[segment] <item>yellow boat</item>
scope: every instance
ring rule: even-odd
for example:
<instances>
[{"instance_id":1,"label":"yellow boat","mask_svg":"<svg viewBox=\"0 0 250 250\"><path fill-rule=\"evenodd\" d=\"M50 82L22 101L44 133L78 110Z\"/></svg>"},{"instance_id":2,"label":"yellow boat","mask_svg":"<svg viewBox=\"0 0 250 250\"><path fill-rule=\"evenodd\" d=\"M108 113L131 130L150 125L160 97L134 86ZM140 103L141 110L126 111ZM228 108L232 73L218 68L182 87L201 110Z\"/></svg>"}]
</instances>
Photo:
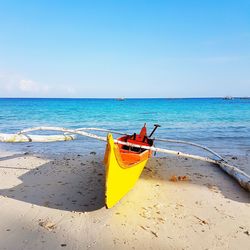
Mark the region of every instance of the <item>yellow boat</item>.
<instances>
[{"instance_id":1,"label":"yellow boat","mask_svg":"<svg viewBox=\"0 0 250 250\"><path fill-rule=\"evenodd\" d=\"M106 150L104 160L106 171L106 178L105 203L107 208L111 208L113 206L125 195L133 188L148 160L151 156L151 152L152 151L148 150L125 146L114 142L113 135L108 133ZM153 140L148 137L146 133L146 127L144 126L139 134L134 134L131 136L127 135L117 139L118 141L128 142L140 145L147 146L152 146Z\"/></svg>"}]
</instances>

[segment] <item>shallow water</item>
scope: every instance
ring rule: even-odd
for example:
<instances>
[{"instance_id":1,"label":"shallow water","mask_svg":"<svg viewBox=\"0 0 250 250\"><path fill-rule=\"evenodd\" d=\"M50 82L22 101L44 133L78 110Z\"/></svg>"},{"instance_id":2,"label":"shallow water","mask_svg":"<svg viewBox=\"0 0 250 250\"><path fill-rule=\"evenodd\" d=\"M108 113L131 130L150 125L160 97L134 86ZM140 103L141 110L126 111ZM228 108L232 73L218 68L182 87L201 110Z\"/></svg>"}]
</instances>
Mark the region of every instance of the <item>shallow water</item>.
<instances>
[{"instance_id":1,"label":"shallow water","mask_svg":"<svg viewBox=\"0 0 250 250\"><path fill-rule=\"evenodd\" d=\"M162 125L155 134L155 137L187 140L206 145L222 154L250 154L250 99L240 99L226 100L219 98L205 98L199 99L195 98L193 99L127 99L124 101L118 101L114 99L0 99L0 132L14 133L19 130L29 127L40 126L61 126L69 128L88 127L98 127L123 131L127 133L139 132L145 121L150 131L155 123ZM104 143L81 137L80 141L39 144L1 144L0 148L8 150L26 150L29 148L36 152L52 152L56 153L94 151L104 151ZM183 151L194 152L194 150L186 147L177 147ZM169 145L157 144L157 146L167 146L171 148L176 149L175 145Z\"/></svg>"}]
</instances>

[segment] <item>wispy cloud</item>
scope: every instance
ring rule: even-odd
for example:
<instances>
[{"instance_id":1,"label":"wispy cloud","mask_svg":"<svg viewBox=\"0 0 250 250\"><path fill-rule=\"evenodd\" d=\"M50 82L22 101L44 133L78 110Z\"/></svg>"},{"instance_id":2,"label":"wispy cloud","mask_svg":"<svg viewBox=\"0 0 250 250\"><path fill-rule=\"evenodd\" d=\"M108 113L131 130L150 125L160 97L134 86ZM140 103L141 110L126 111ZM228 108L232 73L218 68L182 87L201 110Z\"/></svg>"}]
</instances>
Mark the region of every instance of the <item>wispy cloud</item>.
<instances>
[{"instance_id":1,"label":"wispy cloud","mask_svg":"<svg viewBox=\"0 0 250 250\"><path fill-rule=\"evenodd\" d=\"M72 84L68 84L64 83L64 84L59 83L55 84L47 84L33 80L11 72L0 72L0 96L7 96L9 97L14 96L14 97L18 96L23 97L51 97L56 96L69 97L67 96L73 97L77 95L77 90Z\"/></svg>"},{"instance_id":2,"label":"wispy cloud","mask_svg":"<svg viewBox=\"0 0 250 250\"><path fill-rule=\"evenodd\" d=\"M37 83L31 80L26 80L24 79L20 81L19 84L19 89L24 92L37 92L39 91L39 87Z\"/></svg>"},{"instance_id":3,"label":"wispy cloud","mask_svg":"<svg viewBox=\"0 0 250 250\"><path fill-rule=\"evenodd\" d=\"M49 92L50 88L48 85L39 83L31 79L24 78L19 75L12 73L0 73L0 88L1 94L8 95L16 94L17 93L21 95L24 94L24 95L28 94L32 95L33 94L45 94Z\"/></svg>"},{"instance_id":4,"label":"wispy cloud","mask_svg":"<svg viewBox=\"0 0 250 250\"><path fill-rule=\"evenodd\" d=\"M24 92L35 93L41 92L39 93L47 93L49 90L50 89L48 85L40 84L32 80L28 79L23 79L19 81L19 87L20 91Z\"/></svg>"}]
</instances>

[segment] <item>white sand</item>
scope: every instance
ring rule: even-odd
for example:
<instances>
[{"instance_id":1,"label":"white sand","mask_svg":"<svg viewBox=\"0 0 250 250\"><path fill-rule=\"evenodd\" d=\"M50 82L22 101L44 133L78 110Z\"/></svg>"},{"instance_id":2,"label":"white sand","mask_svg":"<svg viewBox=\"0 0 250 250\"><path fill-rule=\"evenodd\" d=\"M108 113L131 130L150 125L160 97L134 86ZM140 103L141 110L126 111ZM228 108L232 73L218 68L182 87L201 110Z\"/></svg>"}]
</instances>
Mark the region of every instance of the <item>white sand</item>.
<instances>
[{"instance_id":1,"label":"white sand","mask_svg":"<svg viewBox=\"0 0 250 250\"><path fill-rule=\"evenodd\" d=\"M151 159L134 189L113 208L108 210L104 206L104 169L101 157L96 155L82 156L75 155L45 158L37 156L0 152L0 249L166 249L250 249L250 194L239 187L237 183L215 166L197 161L171 158ZM172 182L168 180L174 175L189 176L189 181ZM245 157L234 161L240 163L245 169L249 162L249 158Z\"/></svg>"}]
</instances>

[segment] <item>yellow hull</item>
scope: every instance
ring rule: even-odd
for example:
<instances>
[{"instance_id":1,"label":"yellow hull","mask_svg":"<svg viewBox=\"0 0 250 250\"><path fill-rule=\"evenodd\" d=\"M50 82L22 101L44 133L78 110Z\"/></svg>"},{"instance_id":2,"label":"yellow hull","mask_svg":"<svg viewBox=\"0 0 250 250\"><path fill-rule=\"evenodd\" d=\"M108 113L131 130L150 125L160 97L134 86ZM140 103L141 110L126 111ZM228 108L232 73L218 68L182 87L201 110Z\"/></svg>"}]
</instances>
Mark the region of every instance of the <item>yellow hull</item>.
<instances>
[{"instance_id":1,"label":"yellow hull","mask_svg":"<svg viewBox=\"0 0 250 250\"><path fill-rule=\"evenodd\" d=\"M126 165L122 162L120 153L118 147L114 142L113 138L111 134L109 134L107 140L106 152L105 153L104 162L106 169L106 182L105 201L107 208L111 208L113 206L127 193L133 188L148 160L148 157L147 159L134 164L129 166Z\"/></svg>"}]
</instances>

